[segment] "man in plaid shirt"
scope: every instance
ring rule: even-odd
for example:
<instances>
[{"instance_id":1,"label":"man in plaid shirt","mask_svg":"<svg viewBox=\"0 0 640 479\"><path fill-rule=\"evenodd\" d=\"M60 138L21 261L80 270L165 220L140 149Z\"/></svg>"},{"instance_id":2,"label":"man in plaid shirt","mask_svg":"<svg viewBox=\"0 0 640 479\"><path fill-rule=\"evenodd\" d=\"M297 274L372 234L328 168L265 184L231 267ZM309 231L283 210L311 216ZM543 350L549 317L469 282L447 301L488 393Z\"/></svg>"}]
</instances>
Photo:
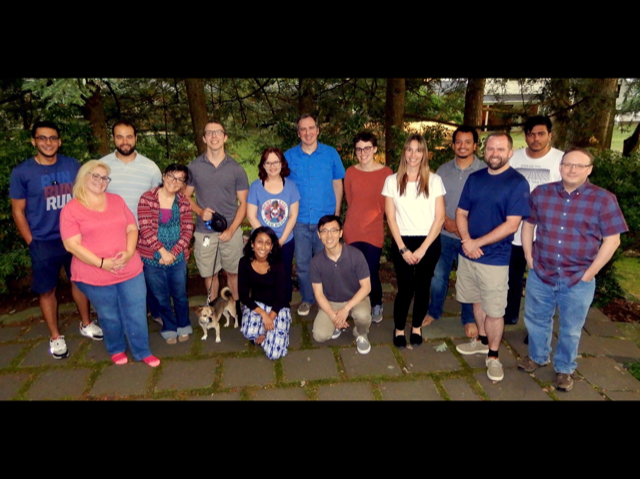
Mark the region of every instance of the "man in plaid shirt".
<instances>
[{"instance_id":1,"label":"man in plaid shirt","mask_svg":"<svg viewBox=\"0 0 640 479\"><path fill-rule=\"evenodd\" d=\"M558 306L560 327L554 359L554 368L556 372L556 388L562 391L570 391L574 385L572 375L577 366L576 359L582 329L595 292L595 276L613 255L620 243L620 234L629 230L614 195L590 183L587 178L593 170L593 155L585 149L577 148L565 152L560 165L561 181L538 186L530 195L531 215L523 222L522 241L529 272L526 289L524 318L529 337L529 355L518 362L518 369L530 372L550 362L553 316ZM536 226L536 240L534 245L533 233Z\"/></svg>"}]
</instances>

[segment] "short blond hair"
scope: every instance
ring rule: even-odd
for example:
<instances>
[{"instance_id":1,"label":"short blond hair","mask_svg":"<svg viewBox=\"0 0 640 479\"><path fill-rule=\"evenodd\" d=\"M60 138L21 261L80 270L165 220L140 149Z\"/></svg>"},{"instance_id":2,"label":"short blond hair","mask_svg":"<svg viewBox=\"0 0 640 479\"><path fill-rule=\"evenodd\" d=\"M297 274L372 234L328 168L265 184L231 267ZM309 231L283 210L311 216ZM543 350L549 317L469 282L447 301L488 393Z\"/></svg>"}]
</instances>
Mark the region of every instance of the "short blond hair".
<instances>
[{"instance_id":1,"label":"short blond hair","mask_svg":"<svg viewBox=\"0 0 640 479\"><path fill-rule=\"evenodd\" d=\"M87 180L86 177L93 172L96 168L101 167L107 171L107 175L109 175L112 169L105 163L99 160L95 160L90 160L83 164L77 174L73 188L73 197L79 201L83 206L87 206L85 186Z\"/></svg>"}]
</instances>

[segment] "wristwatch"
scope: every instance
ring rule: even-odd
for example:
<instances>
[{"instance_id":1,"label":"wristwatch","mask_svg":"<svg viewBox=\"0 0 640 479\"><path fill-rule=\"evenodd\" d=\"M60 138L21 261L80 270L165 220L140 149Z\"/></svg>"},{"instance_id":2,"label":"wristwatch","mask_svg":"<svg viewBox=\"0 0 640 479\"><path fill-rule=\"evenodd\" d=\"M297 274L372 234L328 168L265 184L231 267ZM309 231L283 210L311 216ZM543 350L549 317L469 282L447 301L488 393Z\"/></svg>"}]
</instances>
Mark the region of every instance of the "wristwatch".
<instances>
[{"instance_id":1,"label":"wristwatch","mask_svg":"<svg viewBox=\"0 0 640 479\"><path fill-rule=\"evenodd\" d=\"M408 248L405 246L399 250L399 253L402 255L408 251Z\"/></svg>"}]
</instances>

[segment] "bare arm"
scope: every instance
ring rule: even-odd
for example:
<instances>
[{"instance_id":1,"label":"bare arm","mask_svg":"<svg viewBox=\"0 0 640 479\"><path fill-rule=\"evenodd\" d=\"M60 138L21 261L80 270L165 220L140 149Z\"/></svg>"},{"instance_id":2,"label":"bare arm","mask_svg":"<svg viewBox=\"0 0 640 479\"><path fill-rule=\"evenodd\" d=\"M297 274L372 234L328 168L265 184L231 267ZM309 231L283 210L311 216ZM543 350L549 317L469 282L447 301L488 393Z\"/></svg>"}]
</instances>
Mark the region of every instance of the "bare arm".
<instances>
[{"instance_id":1,"label":"bare arm","mask_svg":"<svg viewBox=\"0 0 640 479\"><path fill-rule=\"evenodd\" d=\"M185 186L183 192L189 201L192 211L204 221L210 221L215 210L208 208L201 208L196 202L193 198L195 187L193 186Z\"/></svg>"},{"instance_id":2,"label":"bare arm","mask_svg":"<svg viewBox=\"0 0 640 479\"><path fill-rule=\"evenodd\" d=\"M456 214L456 225L463 243L465 240L470 241L470 236L468 230L468 211L457 207ZM479 247L474 253L468 253L463 249L463 253L468 257L472 259L477 259L484 254Z\"/></svg>"},{"instance_id":3,"label":"bare arm","mask_svg":"<svg viewBox=\"0 0 640 479\"><path fill-rule=\"evenodd\" d=\"M312 283L312 286L315 298L319 308L326 313L333 323L336 328L340 329L348 327L347 321L338 321L336 312L334 311L325 295L324 295L322 283Z\"/></svg>"},{"instance_id":4,"label":"bare arm","mask_svg":"<svg viewBox=\"0 0 640 479\"><path fill-rule=\"evenodd\" d=\"M237 197L239 204L236 214L232 223L228 226L226 230L220 234L219 239L225 242L230 240L235 232L240 226L242 222L246 216L247 210L247 205L248 189L246 190L237 191Z\"/></svg>"},{"instance_id":5,"label":"bare arm","mask_svg":"<svg viewBox=\"0 0 640 479\"><path fill-rule=\"evenodd\" d=\"M357 305L366 298L369 294L371 290L371 284L370 277L367 277L359 281L360 285L360 289L356 293L341 309L335 312L337 321L343 321L346 325L346 320L351 309Z\"/></svg>"},{"instance_id":6,"label":"bare arm","mask_svg":"<svg viewBox=\"0 0 640 479\"><path fill-rule=\"evenodd\" d=\"M11 198L12 215L15 223L19 232L27 244L28 245L32 242L33 238L26 216L25 212L26 206L26 199L17 199Z\"/></svg>"},{"instance_id":7,"label":"bare arm","mask_svg":"<svg viewBox=\"0 0 640 479\"><path fill-rule=\"evenodd\" d=\"M258 219L257 215L258 213L258 206L253 204L247 204L247 217L250 223L251 227L255 229L261 226L262 226Z\"/></svg>"},{"instance_id":8,"label":"bare arm","mask_svg":"<svg viewBox=\"0 0 640 479\"><path fill-rule=\"evenodd\" d=\"M581 280L584 281L591 281L596 275L607 263L610 260L620 244L620 234L609 236L604 238L596 257L584 274Z\"/></svg>"},{"instance_id":9,"label":"bare arm","mask_svg":"<svg viewBox=\"0 0 640 479\"><path fill-rule=\"evenodd\" d=\"M129 224L126 229L126 234L127 238L126 245L126 250L118 253L116 256L115 265L115 269L121 269L125 266L135 253L138 240L138 227L134 224Z\"/></svg>"},{"instance_id":10,"label":"bare arm","mask_svg":"<svg viewBox=\"0 0 640 479\"><path fill-rule=\"evenodd\" d=\"M335 215L340 217L342 203L343 193L344 189L342 179L333 179L333 187L336 200L336 204Z\"/></svg>"},{"instance_id":11,"label":"bare arm","mask_svg":"<svg viewBox=\"0 0 640 479\"><path fill-rule=\"evenodd\" d=\"M289 217L286 224L281 237L279 240L280 246L284 245L284 244L291 233L296 223L299 211L299 202L295 202L295 203L289 206Z\"/></svg>"},{"instance_id":12,"label":"bare arm","mask_svg":"<svg viewBox=\"0 0 640 479\"><path fill-rule=\"evenodd\" d=\"M455 219L449 217L445 214L444 224L443 226L446 231L460 237L460 235L457 228L456 221Z\"/></svg>"},{"instance_id":13,"label":"bare arm","mask_svg":"<svg viewBox=\"0 0 640 479\"><path fill-rule=\"evenodd\" d=\"M522 245L527 265L529 269L533 269L533 260L532 255L533 241L533 237L535 225L527 221L523 221L523 225L522 229L521 236Z\"/></svg>"}]
</instances>

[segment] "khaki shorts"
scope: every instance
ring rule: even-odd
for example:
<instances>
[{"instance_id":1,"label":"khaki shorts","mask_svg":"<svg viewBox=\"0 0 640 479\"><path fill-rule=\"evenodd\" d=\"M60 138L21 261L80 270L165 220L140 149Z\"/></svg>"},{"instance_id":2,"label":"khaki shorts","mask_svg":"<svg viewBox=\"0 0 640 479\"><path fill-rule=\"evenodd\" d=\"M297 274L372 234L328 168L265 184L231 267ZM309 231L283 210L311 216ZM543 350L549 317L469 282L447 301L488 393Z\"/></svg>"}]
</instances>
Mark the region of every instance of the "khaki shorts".
<instances>
[{"instance_id":1,"label":"khaki shorts","mask_svg":"<svg viewBox=\"0 0 640 479\"><path fill-rule=\"evenodd\" d=\"M237 274L239 261L243 254L244 243L242 237L242 229L238 228L232 237L228 242L218 242L219 233L204 233L194 232L195 243L194 254L200 275L204 278L216 275L222 269L231 274ZM209 242L208 246L203 246L204 237L209 237ZM220 244L216 260L216 249L218 249L218 243ZM215 270L214 269L214 260L216 261Z\"/></svg>"},{"instance_id":2,"label":"khaki shorts","mask_svg":"<svg viewBox=\"0 0 640 479\"><path fill-rule=\"evenodd\" d=\"M456 284L456 300L462 303L480 303L485 313L490 317L499 318L504 317L507 301L509 265L502 266L486 265L468 259L459 254Z\"/></svg>"}]
</instances>

